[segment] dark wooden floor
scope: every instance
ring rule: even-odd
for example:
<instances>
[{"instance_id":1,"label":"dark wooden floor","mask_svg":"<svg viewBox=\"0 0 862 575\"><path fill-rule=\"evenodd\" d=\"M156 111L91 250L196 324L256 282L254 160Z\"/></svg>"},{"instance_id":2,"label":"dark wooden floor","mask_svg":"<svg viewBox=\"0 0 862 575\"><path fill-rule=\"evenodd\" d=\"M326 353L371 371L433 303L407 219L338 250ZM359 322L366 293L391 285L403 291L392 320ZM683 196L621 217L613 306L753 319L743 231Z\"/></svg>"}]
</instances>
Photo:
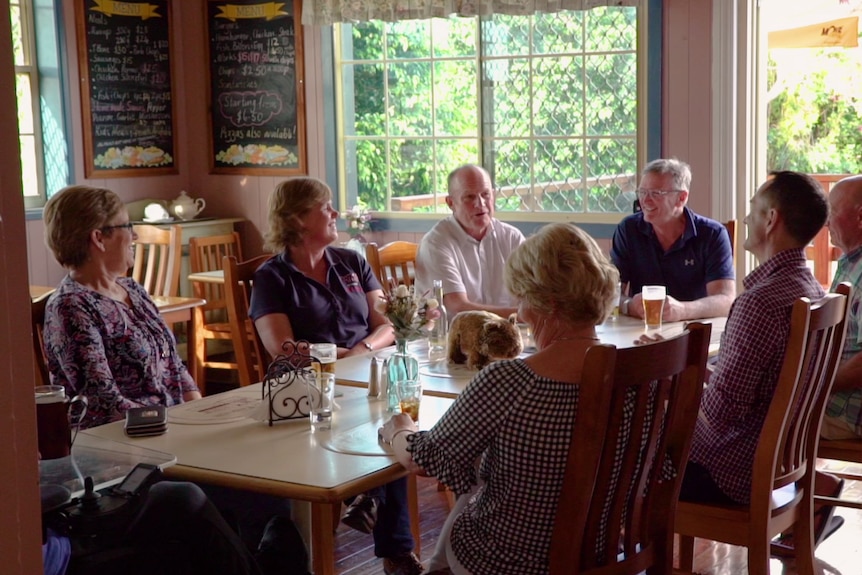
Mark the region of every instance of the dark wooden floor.
<instances>
[{"instance_id":1,"label":"dark wooden floor","mask_svg":"<svg viewBox=\"0 0 862 575\"><path fill-rule=\"evenodd\" d=\"M862 575L862 511L847 509L839 509L836 514L845 517L845 525L816 550L817 566L823 575ZM383 575L382 561L374 557L372 537L355 531L342 525L338 528L336 542L336 566L338 574L349 575ZM746 549L714 542L698 540L696 544L695 570L702 575L738 575L747 573ZM445 495L437 491L435 479L419 478L419 494L421 514L420 522L423 558L427 558L433 550L448 511ZM777 560L771 560L771 575L794 575L798 572L792 562L784 563ZM844 492L851 495L862 501L862 482L848 482ZM856 469L862 470L862 466L855 466Z\"/></svg>"}]
</instances>

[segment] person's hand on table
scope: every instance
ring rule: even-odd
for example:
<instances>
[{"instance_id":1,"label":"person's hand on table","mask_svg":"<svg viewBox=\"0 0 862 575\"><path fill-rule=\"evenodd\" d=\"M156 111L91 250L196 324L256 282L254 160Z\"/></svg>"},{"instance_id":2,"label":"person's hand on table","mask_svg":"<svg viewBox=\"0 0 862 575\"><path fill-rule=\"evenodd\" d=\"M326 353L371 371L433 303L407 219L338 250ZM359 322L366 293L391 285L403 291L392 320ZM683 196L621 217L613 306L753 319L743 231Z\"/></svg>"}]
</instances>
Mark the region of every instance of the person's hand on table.
<instances>
[{"instance_id":1,"label":"person's hand on table","mask_svg":"<svg viewBox=\"0 0 862 575\"><path fill-rule=\"evenodd\" d=\"M670 296L666 296L663 309L662 317L663 321L669 322L682 321L684 318L684 306L682 302Z\"/></svg>"},{"instance_id":2,"label":"person's hand on table","mask_svg":"<svg viewBox=\"0 0 862 575\"><path fill-rule=\"evenodd\" d=\"M644 317L644 313L642 299L642 295L638 293L628 300L626 314L632 317L643 319Z\"/></svg>"},{"instance_id":3,"label":"person's hand on table","mask_svg":"<svg viewBox=\"0 0 862 575\"><path fill-rule=\"evenodd\" d=\"M661 334L657 333L651 334L644 333L636 340L634 342L635 345L644 345L658 342L664 340L664 338Z\"/></svg>"},{"instance_id":4,"label":"person's hand on table","mask_svg":"<svg viewBox=\"0 0 862 575\"><path fill-rule=\"evenodd\" d=\"M408 414L396 414L378 430L379 436L385 443L390 444L397 433L404 431L409 432L413 432L417 431L417 427Z\"/></svg>"}]
</instances>

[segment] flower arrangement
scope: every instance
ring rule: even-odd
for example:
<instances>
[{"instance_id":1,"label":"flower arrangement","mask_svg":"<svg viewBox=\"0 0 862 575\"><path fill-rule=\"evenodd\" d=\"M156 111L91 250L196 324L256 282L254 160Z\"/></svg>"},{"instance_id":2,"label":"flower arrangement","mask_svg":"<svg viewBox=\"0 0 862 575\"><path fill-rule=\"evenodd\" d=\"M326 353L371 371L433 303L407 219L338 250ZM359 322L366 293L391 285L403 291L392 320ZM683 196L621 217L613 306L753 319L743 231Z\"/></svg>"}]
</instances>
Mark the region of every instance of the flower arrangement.
<instances>
[{"instance_id":1,"label":"flower arrangement","mask_svg":"<svg viewBox=\"0 0 862 575\"><path fill-rule=\"evenodd\" d=\"M340 215L347 221L347 231L352 238L360 236L365 232L370 231L370 223L372 218L366 207L359 205L355 205L348 211Z\"/></svg>"},{"instance_id":2,"label":"flower arrangement","mask_svg":"<svg viewBox=\"0 0 862 575\"><path fill-rule=\"evenodd\" d=\"M433 325L433 321L440 316L439 304L435 298L424 298L416 295L412 286L408 287L402 284L381 297L375 308L387 318L393 325L396 339L411 340L426 336Z\"/></svg>"}]
</instances>

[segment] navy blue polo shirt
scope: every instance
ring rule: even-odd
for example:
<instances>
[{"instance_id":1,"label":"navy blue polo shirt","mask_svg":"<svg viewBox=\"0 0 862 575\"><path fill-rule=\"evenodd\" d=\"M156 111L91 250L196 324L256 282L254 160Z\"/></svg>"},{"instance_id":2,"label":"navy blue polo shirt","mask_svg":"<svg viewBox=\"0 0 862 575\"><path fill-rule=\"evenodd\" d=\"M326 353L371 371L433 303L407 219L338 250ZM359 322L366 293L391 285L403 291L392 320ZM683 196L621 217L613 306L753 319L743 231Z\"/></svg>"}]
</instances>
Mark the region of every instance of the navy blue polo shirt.
<instances>
[{"instance_id":1,"label":"navy blue polo shirt","mask_svg":"<svg viewBox=\"0 0 862 575\"><path fill-rule=\"evenodd\" d=\"M665 285L669 295L681 301L693 301L707 296L706 286L709 282L725 279L735 279L732 251L729 236L723 224L714 220L697 215L686 207L684 211L685 229L682 235L666 252L662 249L651 224L645 221L642 211L627 217L618 226L614 234L610 257L619 270L621 282L630 284L630 295L641 293L643 285Z\"/></svg>"},{"instance_id":2,"label":"navy blue polo shirt","mask_svg":"<svg viewBox=\"0 0 862 575\"><path fill-rule=\"evenodd\" d=\"M382 288L366 260L355 251L341 248L327 247L324 256L328 262L326 286L300 272L286 252L269 259L255 272L249 314L252 320L274 313L282 313L288 316L295 338L316 342L329 342L341 347L352 348L370 334L370 313L366 293Z\"/></svg>"}]
</instances>

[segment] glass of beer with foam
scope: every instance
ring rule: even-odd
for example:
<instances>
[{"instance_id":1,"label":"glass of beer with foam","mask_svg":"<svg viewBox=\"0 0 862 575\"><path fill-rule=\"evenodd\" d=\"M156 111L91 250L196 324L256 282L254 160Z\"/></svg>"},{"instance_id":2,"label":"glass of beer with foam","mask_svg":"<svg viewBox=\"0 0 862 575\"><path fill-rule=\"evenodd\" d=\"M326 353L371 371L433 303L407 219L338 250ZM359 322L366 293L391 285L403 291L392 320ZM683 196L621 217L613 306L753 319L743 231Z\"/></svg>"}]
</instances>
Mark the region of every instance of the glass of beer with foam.
<instances>
[{"instance_id":1,"label":"glass of beer with foam","mask_svg":"<svg viewBox=\"0 0 862 575\"><path fill-rule=\"evenodd\" d=\"M660 329L662 324L662 316L664 304L666 297L666 290L665 286L660 286L653 285L649 286L643 286L641 293L644 311L645 328L649 330Z\"/></svg>"},{"instance_id":2,"label":"glass of beer with foam","mask_svg":"<svg viewBox=\"0 0 862 575\"><path fill-rule=\"evenodd\" d=\"M337 348L335 344L331 343L312 343L309 347L310 355L320 361L320 370L324 373L328 373L335 374L335 368L337 357ZM314 362L312 365L316 371L318 365Z\"/></svg>"}]
</instances>

